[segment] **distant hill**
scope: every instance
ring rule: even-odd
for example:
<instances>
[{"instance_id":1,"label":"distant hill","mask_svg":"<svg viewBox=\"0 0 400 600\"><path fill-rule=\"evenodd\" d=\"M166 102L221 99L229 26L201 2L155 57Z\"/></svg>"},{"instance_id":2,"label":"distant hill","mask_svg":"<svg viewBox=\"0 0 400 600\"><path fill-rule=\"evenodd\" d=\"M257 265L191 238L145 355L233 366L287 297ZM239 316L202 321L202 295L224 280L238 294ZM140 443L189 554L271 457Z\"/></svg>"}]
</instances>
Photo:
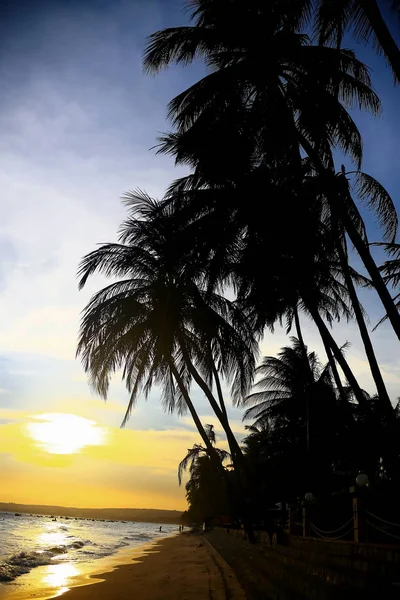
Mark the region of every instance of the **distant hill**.
<instances>
[{"instance_id":1,"label":"distant hill","mask_svg":"<svg viewBox=\"0 0 400 600\"><path fill-rule=\"evenodd\" d=\"M148 509L124 508L83 508L41 505L30 505L11 503L0 503L0 511L47 515L78 517L113 520L145 522L171 524L181 524L181 519L182 511L170 510Z\"/></svg>"}]
</instances>

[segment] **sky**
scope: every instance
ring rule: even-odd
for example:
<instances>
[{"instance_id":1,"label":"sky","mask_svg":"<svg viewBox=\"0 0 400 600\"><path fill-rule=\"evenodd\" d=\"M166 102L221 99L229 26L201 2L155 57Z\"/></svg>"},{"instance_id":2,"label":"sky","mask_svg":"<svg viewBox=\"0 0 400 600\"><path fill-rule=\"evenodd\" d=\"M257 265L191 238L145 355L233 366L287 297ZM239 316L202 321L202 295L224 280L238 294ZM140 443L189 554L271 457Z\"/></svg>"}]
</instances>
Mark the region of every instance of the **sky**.
<instances>
[{"instance_id":1,"label":"sky","mask_svg":"<svg viewBox=\"0 0 400 600\"><path fill-rule=\"evenodd\" d=\"M166 103L203 73L201 65L184 69L173 68L153 78L142 73L141 58L146 36L158 29L187 22L179 0L51 0L45 1L3 0L0 11L0 467L2 474L0 501L102 507L185 508L184 489L177 486L177 464L192 444L199 440L189 418L166 415L159 406L160 392L154 388L147 402L141 397L126 429L119 429L128 397L120 381L113 382L107 404L91 393L75 353L80 314L92 293L105 282L96 276L82 292L77 291L76 272L80 258L99 243L116 240L116 232L125 212L119 198L128 190L140 188L159 198L171 180L183 173L168 158L155 155L156 136L167 129ZM360 56L372 68L373 82L384 104L381 118L355 114L365 139L364 169L385 184L397 204L400 188L398 91L383 60L364 48L356 48ZM387 324L371 334L392 401L400 394L400 365L397 343ZM363 388L374 391L355 325L343 323L333 328L338 343L351 342L348 358ZM278 327L274 334L266 334L261 352L272 356L288 341L284 331ZM380 303L372 293L361 293L373 326L383 315ZM324 358L323 350L313 325L303 318L305 341ZM193 389L193 398L204 423L216 423L200 391ZM240 438L245 433L241 410L231 409L232 427ZM371 241L381 239L376 223L367 216Z\"/></svg>"}]
</instances>

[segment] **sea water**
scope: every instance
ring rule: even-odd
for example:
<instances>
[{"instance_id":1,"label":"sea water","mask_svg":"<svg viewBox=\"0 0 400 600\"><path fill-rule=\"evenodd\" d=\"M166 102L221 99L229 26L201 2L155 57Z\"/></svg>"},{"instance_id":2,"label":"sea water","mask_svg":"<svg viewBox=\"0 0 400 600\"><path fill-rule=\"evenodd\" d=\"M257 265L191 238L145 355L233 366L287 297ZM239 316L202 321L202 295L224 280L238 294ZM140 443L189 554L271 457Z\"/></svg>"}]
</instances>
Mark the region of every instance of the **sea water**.
<instances>
[{"instance_id":1,"label":"sea water","mask_svg":"<svg viewBox=\"0 0 400 600\"><path fill-rule=\"evenodd\" d=\"M93 563L97 560L114 554L123 549L136 549L144 544L153 542L176 532L179 526L153 523L110 521L104 521L79 518L55 517L24 514L17 516L13 513L0 512L0 594L6 592L9 587L18 588L18 578L36 568L46 565L59 565L58 570L68 566L69 572L83 563Z\"/></svg>"}]
</instances>

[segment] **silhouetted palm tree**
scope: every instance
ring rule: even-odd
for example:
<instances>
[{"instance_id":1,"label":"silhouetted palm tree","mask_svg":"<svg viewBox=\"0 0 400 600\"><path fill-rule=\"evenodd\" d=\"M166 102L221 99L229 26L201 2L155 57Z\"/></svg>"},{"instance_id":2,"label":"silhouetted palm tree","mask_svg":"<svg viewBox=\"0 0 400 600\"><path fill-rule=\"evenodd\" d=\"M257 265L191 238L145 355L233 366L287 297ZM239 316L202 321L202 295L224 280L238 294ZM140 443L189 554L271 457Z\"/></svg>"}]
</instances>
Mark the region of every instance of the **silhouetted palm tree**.
<instances>
[{"instance_id":1,"label":"silhouetted palm tree","mask_svg":"<svg viewBox=\"0 0 400 600\"><path fill-rule=\"evenodd\" d=\"M327 347L332 349L347 379L358 394L360 404L364 398L351 370L325 323L330 323L343 317L350 318L352 314L348 306L348 294L343 277L338 279L336 236L332 236L323 221L322 204L310 183L284 170L270 170L270 178L261 167L235 185L213 186L204 189L187 191L165 200L165 206L172 210L175 217L191 234L186 236L190 245L180 244L181 251L186 254L187 260L194 260L201 255L208 286L212 289L217 285L233 284L238 297L238 303L251 318L255 331L263 332L266 326L273 328L274 323L289 313L301 302L301 308L315 320ZM269 203L259 203L259 191L263 184ZM275 234L282 228L282 239Z\"/></svg>"},{"instance_id":2,"label":"silhouetted palm tree","mask_svg":"<svg viewBox=\"0 0 400 600\"><path fill-rule=\"evenodd\" d=\"M177 161L192 165L195 169L193 174L175 183L169 190L169 197L187 195L194 188L209 186L211 181L218 186L237 183L261 161L289 159L298 167L299 145L307 152L324 185L324 174L333 168L332 145L338 144L361 158L361 140L353 123L353 143L346 136L346 111L339 102L350 103L354 96L376 111L379 104L371 89L368 76L359 63L354 62L351 78L344 74L350 63L343 65L329 60L332 55L306 45L314 53L329 76L316 78L321 98L317 105L327 107L325 112L302 117L299 101L313 87L310 81L304 86L307 69L311 67L306 55L300 53L288 64L284 58L290 44L295 42L300 13L308 4L304 3L294 19L286 4L254 4L249 8L242 2L229 3L234 7L228 23L223 22L230 34L222 29L223 6L214 2L199 2L193 16L195 23L193 27L171 29L154 34L150 39L145 60L148 69L156 70L174 61L186 63L201 55L213 69L212 73L170 103L170 113L177 132L163 138L161 149L174 155ZM255 76L255 66L260 65L262 50L257 44L257 30L249 26L264 17L268 21L271 47L277 42L279 51L272 54L277 64L276 71L284 81L292 68L299 68L302 60L301 77L291 78L281 99L282 106L286 103L286 115L297 114L290 135L279 134L279 145L270 134L262 139L266 109L271 103L272 82ZM329 210L334 213L331 221L343 223L363 261L388 313L396 333L400 336L400 319L370 253L364 234L364 225L351 196L335 185L327 196ZM392 223L390 235L394 234L397 218L389 196L377 182L365 174L356 172L355 181L360 198L374 207L385 224ZM390 402L377 366L367 332L361 321L358 301L354 306L371 368L381 399L389 406ZM225 88L223 83L230 72L236 72L235 89ZM259 177L259 190L268 187L265 177L273 177L270 170L264 175L264 185ZM287 37L285 49L278 44L283 31ZM328 331L324 331L325 343L333 344ZM325 326L314 311L320 330ZM340 114L332 109L335 102L341 107ZM343 360L336 346L336 360ZM274 122L281 124L274 110ZM237 79L243 83L243 89L236 85ZM337 118L333 127L332 117L335 112ZM314 103L306 102L306 111ZM325 125L315 123L321 117ZM318 137L312 132L315 125ZM290 203L286 212L293 210ZM228 188L226 196L233 191Z\"/></svg>"},{"instance_id":3,"label":"silhouetted palm tree","mask_svg":"<svg viewBox=\"0 0 400 600\"><path fill-rule=\"evenodd\" d=\"M396 209L390 196L380 183L372 177L360 171L356 171L352 188L343 167L339 174L335 174L333 170L325 165L318 155L310 145L305 144L308 149L310 161L318 174L321 198L325 204L325 208L330 214L330 221L336 229L337 240L343 244L344 233L346 233L359 255L362 261L386 311L394 331L400 341L400 317L389 291L371 254L366 229L353 195L373 210L383 230L384 239L392 242L397 234L398 220Z\"/></svg>"},{"instance_id":4,"label":"silhouetted palm tree","mask_svg":"<svg viewBox=\"0 0 400 600\"><path fill-rule=\"evenodd\" d=\"M170 103L170 113L176 132L162 139L161 150L174 155L178 163L190 164L195 169L193 174L173 185L170 191L235 181L261 162L272 164L282 160L296 170L301 160L300 146L322 178L335 170L331 147L340 147L360 162L361 156L361 137L346 109L355 100L361 106L377 112L380 103L371 89L369 76L364 66L346 51L312 46L298 32L302 14L305 19L311 15L310 3L245 3L238 0L226 4L209 0L192 5L194 26L159 31L151 36L145 56L145 67L152 72L176 62L186 64L199 57L211 68L211 73ZM336 185L329 184L329 204L336 221L340 220L363 261L388 314L394 329L400 339L400 319L368 248L362 220L355 204L339 178ZM395 212L385 203L376 181L357 172L357 184L361 195L367 196L379 217L396 223ZM275 65L266 71L261 68L264 53L268 54L267 63Z\"/></svg>"},{"instance_id":5,"label":"silhouetted palm tree","mask_svg":"<svg viewBox=\"0 0 400 600\"><path fill-rule=\"evenodd\" d=\"M78 353L96 391L106 398L111 376L120 368L130 394L126 421L141 390L146 396L155 384L162 385L166 409L183 412L188 406L207 449L212 451L210 442L201 425L188 395L190 383L193 379L206 395L226 434L234 463L240 474L244 463L239 445L231 429L226 411L222 410L212 391L214 372L210 363L231 383L232 398L241 399L251 383L258 349L256 340L244 315L233 303L217 293L203 289L195 280L199 277L196 265L185 260L176 250L173 229L167 230L171 223L158 221L151 229L148 221L143 222L135 216L145 209L148 218L157 212L157 204L140 194L130 196L127 200L131 214L121 229L120 244L105 244L85 257L80 266L80 287L84 286L88 278L96 272L119 279L94 295L84 311L78 347Z\"/></svg>"},{"instance_id":6,"label":"silhouetted palm tree","mask_svg":"<svg viewBox=\"0 0 400 600\"><path fill-rule=\"evenodd\" d=\"M345 238L344 239L345 248L338 244L338 250L339 258L349 296L353 309L356 320L369 364L372 376L374 380L378 394L379 401L383 403L387 415L392 417L393 411L392 404L385 385L378 363L370 337L365 320L363 308L358 298L351 271L348 256Z\"/></svg>"},{"instance_id":7,"label":"silhouetted palm tree","mask_svg":"<svg viewBox=\"0 0 400 600\"><path fill-rule=\"evenodd\" d=\"M209 450L205 447L195 443L192 448L189 449L186 455L178 465L178 479L179 485L181 485L183 473L188 470L191 475L193 472L198 458L204 455L209 455ZM227 460L231 458L228 452L216 447L216 437L213 425L207 424L204 427L211 444L214 446L214 451L210 458L217 457L221 465Z\"/></svg>"},{"instance_id":8,"label":"silhouetted palm tree","mask_svg":"<svg viewBox=\"0 0 400 600\"><path fill-rule=\"evenodd\" d=\"M304 438L304 443L310 448L310 414L315 408L326 413L327 419L331 408L335 405L335 396L332 386L330 366L323 368L314 352L307 353L308 368L305 364L302 345L297 338L291 338L292 346L283 347L276 357L264 357L255 373L261 377L254 386L255 391L246 398L245 405L249 406L244 415L244 419L256 418L256 424L278 419L292 409L297 416L295 420L307 434Z\"/></svg>"},{"instance_id":9,"label":"silhouetted palm tree","mask_svg":"<svg viewBox=\"0 0 400 600\"><path fill-rule=\"evenodd\" d=\"M186 496L189 507L188 513L192 522L202 523L206 521L212 520L222 514L226 515L230 513L232 497L228 496L225 482L215 464L210 458L208 454L204 453L196 457L190 469L190 477L186 484ZM228 471L225 475L229 476Z\"/></svg>"},{"instance_id":10,"label":"silhouetted palm tree","mask_svg":"<svg viewBox=\"0 0 400 600\"><path fill-rule=\"evenodd\" d=\"M378 54L383 54L392 70L396 81L400 81L400 51L382 12L380 4L386 5L387 11L392 13L393 23L397 26L400 15L400 2L396 0L391 0L381 3L376 0L317 0L316 31L319 40L322 44L331 43L337 47L341 45L345 32L350 29L358 41L366 43L372 42Z\"/></svg>"},{"instance_id":11,"label":"silhouetted palm tree","mask_svg":"<svg viewBox=\"0 0 400 600\"><path fill-rule=\"evenodd\" d=\"M345 438L346 442L346 453L353 454L361 443L365 444L366 440L354 435L352 401L354 397L349 388L345 388L347 407L339 401L337 392L333 386L330 365L323 367L314 352L307 352L308 367L305 365L303 349L297 338L292 338L292 345L281 349L277 357L265 357L256 372L261 376L254 387L254 391L244 402L248 406L243 419L255 419L256 428L262 427L262 434L256 430L245 443L246 454L254 457L257 463L262 463L272 479L280 489L286 493L297 488L297 494L308 485L327 485L333 474L332 467L341 465ZM288 479L292 478L293 482L280 483L276 469L283 469ZM364 392L364 403L369 402L369 396ZM356 403L360 410L360 415L363 415L363 407Z\"/></svg>"},{"instance_id":12,"label":"silhouetted palm tree","mask_svg":"<svg viewBox=\"0 0 400 600\"><path fill-rule=\"evenodd\" d=\"M384 247L390 259L384 262L380 269L384 277L385 282L390 285L395 289L399 287L400 283L400 244L392 242L393 243L377 243L374 245ZM396 303L396 308L400 311L400 291L394 295L393 301ZM379 325L388 319L387 313L380 321L378 324Z\"/></svg>"},{"instance_id":13,"label":"silhouetted palm tree","mask_svg":"<svg viewBox=\"0 0 400 600\"><path fill-rule=\"evenodd\" d=\"M330 149L333 144L360 162L362 149L361 136L345 107L356 103L375 112L379 111L379 100L371 88L368 71L350 51L311 45L306 35L298 32L301 13L308 2L244 2L240 0L209 0L192 5L192 25L159 31L150 36L144 59L145 70L155 72L173 63L187 64L200 57L210 70L206 76L170 102L169 114L176 132L162 139L162 150L174 155L177 161L197 167L194 176L198 185L204 177L235 177L238 166L240 171L261 161L272 163L277 160L294 165L300 164L299 146L304 138L324 159L332 164ZM210 137L218 140L217 144L210 142Z\"/></svg>"}]
</instances>

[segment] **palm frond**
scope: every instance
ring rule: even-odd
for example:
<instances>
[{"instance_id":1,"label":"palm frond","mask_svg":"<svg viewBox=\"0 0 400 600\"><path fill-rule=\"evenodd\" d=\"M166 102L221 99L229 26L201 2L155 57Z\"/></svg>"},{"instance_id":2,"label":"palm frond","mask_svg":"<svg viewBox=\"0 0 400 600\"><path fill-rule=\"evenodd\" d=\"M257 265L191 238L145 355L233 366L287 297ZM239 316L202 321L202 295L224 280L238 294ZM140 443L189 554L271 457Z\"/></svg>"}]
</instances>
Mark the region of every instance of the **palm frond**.
<instances>
[{"instance_id":1,"label":"palm frond","mask_svg":"<svg viewBox=\"0 0 400 600\"><path fill-rule=\"evenodd\" d=\"M182 27L170 28L159 31L149 36L143 58L143 64L144 72L154 74L174 63L184 65L190 64L197 58L207 55L207 53L215 48L216 44L215 38L212 31L201 28L190 26Z\"/></svg>"},{"instance_id":2,"label":"palm frond","mask_svg":"<svg viewBox=\"0 0 400 600\"><path fill-rule=\"evenodd\" d=\"M377 216L383 229L384 236L389 242L393 242L397 234L398 226L398 221L397 212L393 200L385 188L376 179L369 175L360 171L356 171L354 178L355 182L353 188L359 199L372 209Z\"/></svg>"}]
</instances>

